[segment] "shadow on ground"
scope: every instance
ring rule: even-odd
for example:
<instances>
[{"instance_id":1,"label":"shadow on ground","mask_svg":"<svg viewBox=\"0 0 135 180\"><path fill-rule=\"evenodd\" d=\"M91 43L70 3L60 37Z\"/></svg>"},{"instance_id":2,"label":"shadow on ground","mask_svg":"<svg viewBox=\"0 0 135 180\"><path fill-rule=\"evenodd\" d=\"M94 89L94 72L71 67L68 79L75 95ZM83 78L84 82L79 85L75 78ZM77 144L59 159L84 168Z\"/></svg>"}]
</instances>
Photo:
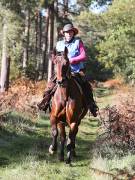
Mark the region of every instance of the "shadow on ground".
<instances>
[{"instance_id":1,"label":"shadow on ground","mask_svg":"<svg viewBox=\"0 0 135 180\"><path fill-rule=\"evenodd\" d=\"M38 161L44 161L54 163L58 162L58 156L56 155L55 154L52 158L48 153L48 149L51 142L50 130L50 126L48 117L44 117L44 119L41 119L35 122L31 122L30 120L23 117L17 114L13 114L11 113L3 117L3 118L0 125L0 167L4 167L9 165L12 164L18 164L28 157L28 156L33 157ZM87 133L83 132L83 134L89 136L87 140L83 137L77 136L77 141L76 146L77 156L75 159L75 161L79 162L90 159L90 152L92 149L93 142L89 139L93 134L94 133ZM88 125L87 122L86 125Z\"/></svg>"}]
</instances>

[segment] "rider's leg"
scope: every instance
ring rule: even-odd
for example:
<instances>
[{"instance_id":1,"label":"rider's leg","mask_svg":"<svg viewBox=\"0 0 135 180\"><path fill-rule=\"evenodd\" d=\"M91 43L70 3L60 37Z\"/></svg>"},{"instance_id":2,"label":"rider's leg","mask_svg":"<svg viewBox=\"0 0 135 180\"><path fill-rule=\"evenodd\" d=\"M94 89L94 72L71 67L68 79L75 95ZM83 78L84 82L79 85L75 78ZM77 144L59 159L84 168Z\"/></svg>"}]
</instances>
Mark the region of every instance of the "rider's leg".
<instances>
[{"instance_id":1,"label":"rider's leg","mask_svg":"<svg viewBox=\"0 0 135 180\"><path fill-rule=\"evenodd\" d=\"M88 108L94 117L95 117L97 116L98 106L97 106L95 101L93 97L93 92L92 88L90 84L86 78L86 76L84 72L82 71L80 71L79 74L75 75L75 79L78 81L82 88L84 94L86 98L86 101Z\"/></svg>"},{"instance_id":2,"label":"rider's leg","mask_svg":"<svg viewBox=\"0 0 135 180\"><path fill-rule=\"evenodd\" d=\"M43 98L39 104L38 102L38 106L40 110L42 110L46 111L48 108L49 107L51 98L54 93L56 88L55 89L56 85L56 78L51 78L51 79L48 83L44 93Z\"/></svg>"},{"instance_id":3,"label":"rider's leg","mask_svg":"<svg viewBox=\"0 0 135 180\"><path fill-rule=\"evenodd\" d=\"M97 106L95 101L93 97L93 91L91 86L89 82L87 81L86 80L83 84L83 90L86 97L88 107L93 116L96 117L97 116L98 106Z\"/></svg>"}]
</instances>

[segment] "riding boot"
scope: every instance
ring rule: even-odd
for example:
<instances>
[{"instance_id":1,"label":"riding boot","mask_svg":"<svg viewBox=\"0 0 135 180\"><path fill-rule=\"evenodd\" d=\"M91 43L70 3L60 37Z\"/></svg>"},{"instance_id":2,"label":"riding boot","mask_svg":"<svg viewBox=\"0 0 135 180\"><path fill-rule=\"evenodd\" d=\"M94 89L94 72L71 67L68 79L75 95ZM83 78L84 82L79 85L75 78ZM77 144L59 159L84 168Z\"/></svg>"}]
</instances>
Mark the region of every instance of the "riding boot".
<instances>
[{"instance_id":1,"label":"riding boot","mask_svg":"<svg viewBox=\"0 0 135 180\"><path fill-rule=\"evenodd\" d=\"M96 104L95 99L94 101L93 95L92 88L89 82L87 81L86 80L83 84L83 90L86 98L87 104L87 106L90 111L95 118L97 116L97 112L99 108L98 107Z\"/></svg>"},{"instance_id":2,"label":"riding boot","mask_svg":"<svg viewBox=\"0 0 135 180\"><path fill-rule=\"evenodd\" d=\"M97 115L97 112L99 108L98 107L95 102L93 96L92 88L90 84L86 78L84 73L82 71L79 73L74 73L73 76L80 85L81 85L83 92L84 93L87 105L88 108L94 117L98 116Z\"/></svg>"},{"instance_id":3,"label":"riding boot","mask_svg":"<svg viewBox=\"0 0 135 180\"><path fill-rule=\"evenodd\" d=\"M49 83L47 84L47 88L46 88L44 93L43 98L37 105L39 109L45 111L45 113L48 108L51 109L50 107L50 103L51 99L54 94L56 90L56 78L54 79L55 78L51 79Z\"/></svg>"}]
</instances>

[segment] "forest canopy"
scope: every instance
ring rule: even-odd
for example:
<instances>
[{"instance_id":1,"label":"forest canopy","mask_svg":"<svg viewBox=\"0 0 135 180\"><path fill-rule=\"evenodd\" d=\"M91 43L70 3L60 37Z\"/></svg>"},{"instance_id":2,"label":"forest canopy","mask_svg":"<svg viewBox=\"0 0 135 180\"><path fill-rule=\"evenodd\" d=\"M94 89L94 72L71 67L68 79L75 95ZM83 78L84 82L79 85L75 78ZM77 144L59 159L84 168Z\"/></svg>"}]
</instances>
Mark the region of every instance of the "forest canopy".
<instances>
[{"instance_id":1,"label":"forest canopy","mask_svg":"<svg viewBox=\"0 0 135 180\"><path fill-rule=\"evenodd\" d=\"M80 36L85 43L88 55L87 68L87 73L92 79L101 80L105 80L111 77L122 76L128 81L134 81L135 77L135 54L134 50L135 42L135 23L134 19L135 15L135 0L121 0L117 1L115 0L108 6L108 10L104 13L94 14L89 9L89 5L94 1L77 1L77 4L71 7L69 1L37 1L33 0L27 1L18 1L16 0L12 1L6 0L0 2L0 47L1 45L0 54L2 58L3 40L3 27L6 23L6 54L11 57L10 79L16 78L24 73L27 77L34 79L46 79L49 71L48 67L49 63L49 53L55 45L56 41L59 37L59 31L63 24L69 22L73 22L75 26L79 28ZM108 1L103 1L98 3L101 5L105 4ZM46 14L41 13L43 9Z\"/></svg>"},{"instance_id":2,"label":"forest canopy","mask_svg":"<svg viewBox=\"0 0 135 180\"><path fill-rule=\"evenodd\" d=\"M95 48L98 53L94 53L94 56L97 60L105 65L105 67L110 69L113 71L114 75L119 75L117 74L124 76L127 80L134 79L135 77L135 53L134 49L135 45L135 20L134 22L135 13L134 8L135 10L135 2L132 0L121 0L119 1L114 1L107 12L100 14L93 14L90 12L85 11L81 12L80 16L77 17L76 20L81 28L81 30L83 33L89 46L91 43L93 49ZM88 42L88 38L89 36L89 40Z\"/></svg>"}]
</instances>

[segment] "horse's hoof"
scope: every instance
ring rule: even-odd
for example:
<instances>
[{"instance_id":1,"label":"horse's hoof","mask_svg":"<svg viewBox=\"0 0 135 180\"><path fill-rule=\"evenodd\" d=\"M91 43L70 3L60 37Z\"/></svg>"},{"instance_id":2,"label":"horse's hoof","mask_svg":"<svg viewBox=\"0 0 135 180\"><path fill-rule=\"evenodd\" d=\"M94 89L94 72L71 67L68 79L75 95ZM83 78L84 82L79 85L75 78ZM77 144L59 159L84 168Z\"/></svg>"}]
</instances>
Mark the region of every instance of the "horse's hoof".
<instances>
[{"instance_id":1,"label":"horse's hoof","mask_svg":"<svg viewBox=\"0 0 135 180\"><path fill-rule=\"evenodd\" d=\"M70 165L71 164L71 160L69 159L68 159L65 161L67 162L65 163Z\"/></svg>"},{"instance_id":2,"label":"horse's hoof","mask_svg":"<svg viewBox=\"0 0 135 180\"><path fill-rule=\"evenodd\" d=\"M52 156L54 153L53 146L51 144L49 148L49 152Z\"/></svg>"}]
</instances>

